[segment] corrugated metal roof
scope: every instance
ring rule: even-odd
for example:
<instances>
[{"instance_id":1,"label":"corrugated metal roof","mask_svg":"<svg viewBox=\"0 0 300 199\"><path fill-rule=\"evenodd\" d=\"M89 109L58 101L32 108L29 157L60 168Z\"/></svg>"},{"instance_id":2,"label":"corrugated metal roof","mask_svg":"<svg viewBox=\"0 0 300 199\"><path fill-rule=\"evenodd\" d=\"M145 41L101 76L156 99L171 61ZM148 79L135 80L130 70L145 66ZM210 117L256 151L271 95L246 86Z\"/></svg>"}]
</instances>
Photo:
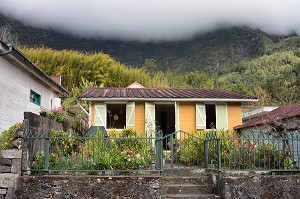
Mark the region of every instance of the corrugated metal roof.
<instances>
[{"instance_id":1,"label":"corrugated metal roof","mask_svg":"<svg viewBox=\"0 0 300 199\"><path fill-rule=\"evenodd\" d=\"M127 98L134 99L147 99L151 98L160 99L196 99L194 98L201 99L236 99L241 101L245 101L250 100L256 101L258 98L241 94L225 90L213 89L186 88L89 88L80 95L79 98L90 99L90 100L95 99L101 100L112 99L129 99Z\"/></svg>"},{"instance_id":2,"label":"corrugated metal roof","mask_svg":"<svg viewBox=\"0 0 300 199\"><path fill-rule=\"evenodd\" d=\"M295 103L297 104L292 104L284 106L282 106L274 110L261 115L258 117L250 120L250 121L238 126L234 127L235 130L241 129L243 128L255 126L268 123L271 121L277 121L281 120L298 116L300 116L300 103Z\"/></svg>"}]
</instances>

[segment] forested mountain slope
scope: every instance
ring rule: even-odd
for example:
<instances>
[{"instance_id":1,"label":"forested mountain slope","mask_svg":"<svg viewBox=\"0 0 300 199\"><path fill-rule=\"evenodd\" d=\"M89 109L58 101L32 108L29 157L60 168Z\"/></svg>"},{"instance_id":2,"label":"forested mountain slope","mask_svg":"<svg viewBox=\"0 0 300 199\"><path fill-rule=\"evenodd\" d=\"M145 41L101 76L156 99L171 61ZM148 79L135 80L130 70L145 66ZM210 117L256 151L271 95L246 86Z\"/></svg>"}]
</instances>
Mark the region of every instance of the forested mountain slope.
<instances>
[{"instance_id":1,"label":"forested mountain slope","mask_svg":"<svg viewBox=\"0 0 300 199\"><path fill-rule=\"evenodd\" d=\"M80 88L85 81L97 86L123 87L137 81L147 87L171 87L220 88L258 96L260 100L257 106L272 105L281 105L300 101L300 36L286 37L271 37L259 31L242 27L238 28L222 29L202 35L196 36L190 40L167 42L150 42L146 43L138 42L114 41L98 40L77 38L63 33L58 33L51 30L44 30L27 26L21 23L4 17L0 15L0 23L10 24L13 33L17 33L20 44L27 44L20 50L49 75L63 75L63 85L71 91Z\"/></svg>"},{"instance_id":2,"label":"forested mountain slope","mask_svg":"<svg viewBox=\"0 0 300 199\"><path fill-rule=\"evenodd\" d=\"M148 42L128 41L104 40L100 38L96 39L88 39L76 37L66 33L59 32L49 29L44 29L32 27L15 20L6 17L0 14L0 24L10 26L13 33L17 35L21 44L29 47L42 46L59 50L66 49L84 52L103 52L110 55L113 58L127 65L138 67L142 67L146 59L151 59L156 61L158 69L165 71L169 69L178 72L187 72L199 70L207 70L214 69L226 63L234 63L245 58L255 58L265 53L274 44L268 35L257 30L253 30L243 27L224 28L215 31L200 35L196 35L191 39L179 41L161 42Z\"/></svg>"}]
</instances>

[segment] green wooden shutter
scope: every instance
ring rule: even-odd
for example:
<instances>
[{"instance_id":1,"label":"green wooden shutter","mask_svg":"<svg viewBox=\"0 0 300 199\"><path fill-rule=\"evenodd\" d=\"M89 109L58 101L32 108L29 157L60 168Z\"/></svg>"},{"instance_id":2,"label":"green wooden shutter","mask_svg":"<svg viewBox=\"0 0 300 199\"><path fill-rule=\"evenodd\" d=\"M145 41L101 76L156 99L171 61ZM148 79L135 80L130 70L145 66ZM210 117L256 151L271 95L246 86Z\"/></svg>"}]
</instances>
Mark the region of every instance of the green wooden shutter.
<instances>
[{"instance_id":1,"label":"green wooden shutter","mask_svg":"<svg viewBox=\"0 0 300 199\"><path fill-rule=\"evenodd\" d=\"M196 129L206 129L206 118L205 109L205 105L201 104L196 104Z\"/></svg>"},{"instance_id":2,"label":"green wooden shutter","mask_svg":"<svg viewBox=\"0 0 300 199\"><path fill-rule=\"evenodd\" d=\"M146 122L145 127L147 137L155 137L155 106L153 103L145 102L145 118Z\"/></svg>"},{"instance_id":3,"label":"green wooden shutter","mask_svg":"<svg viewBox=\"0 0 300 199\"><path fill-rule=\"evenodd\" d=\"M100 103L95 105L94 120L94 125L97 126L104 126L106 129L106 104L102 103Z\"/></svg>"},{"instance_id":4,"label":"green wooden shutter","mask_svg":"<svg viewBox=\"0 0 300 199\"><path fill-rule=\"evenodd\" d=\"M216 104L216 128L219 129L224 130L228 130L228 119L227 108L227 104Z\"/></svg>"},{"instance_id":5,"label":"green wooden shutter","mask_svg":"<svg viewBox=\"0 0 300 199\"><path fill-rule=\"evenodd\" d=\"M126 108L126 127L131 127L129 126L134 127L135 125L135 102L129 102L131 103L127 103Z\"/></svg>"}]
</instances>

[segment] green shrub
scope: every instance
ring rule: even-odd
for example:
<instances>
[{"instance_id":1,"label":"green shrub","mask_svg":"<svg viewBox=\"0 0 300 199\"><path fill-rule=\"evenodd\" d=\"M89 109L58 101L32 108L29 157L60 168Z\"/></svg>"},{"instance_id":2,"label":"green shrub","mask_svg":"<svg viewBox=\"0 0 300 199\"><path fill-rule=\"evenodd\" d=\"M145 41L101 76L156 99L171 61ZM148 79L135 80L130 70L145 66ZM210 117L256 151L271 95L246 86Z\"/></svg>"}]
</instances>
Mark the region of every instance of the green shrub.
<instances>
[{"instance_id":1,"label":"green shrub","mask_svg":"<svg viewBox=\"0 0 300 199\"><path fill-rule=\"evenodd\" d=\"M0 138L0 153L2 156L2 151L5 149L10 149L14 148L13 146L13 142L15 139L14 135L15 131L21 128L22 126L22 124L20 123L16 123L15 125L11 126L8 130L1 133Z\"/></svg>"},{"instance_id":2,"label":"green shrub","mask_svg":"<svg viewBox=\"0 0 300 199\"><path fill-rule=\"evenodd\" d=\"M151 148L151 141L137 136L136 132L130 129L124 129L119 135L111 138L106 138L101 131L89 137L71 137L68 133L61 131L53 131L52 138L50 139L51 147L51 157L49 160L49 169L54 170L126 170L124 171L146 168L148 165L153 163L155 157L154 152ZM37 154L32 168L43 168L44 154Z\"/></svg>"}]
</instances>

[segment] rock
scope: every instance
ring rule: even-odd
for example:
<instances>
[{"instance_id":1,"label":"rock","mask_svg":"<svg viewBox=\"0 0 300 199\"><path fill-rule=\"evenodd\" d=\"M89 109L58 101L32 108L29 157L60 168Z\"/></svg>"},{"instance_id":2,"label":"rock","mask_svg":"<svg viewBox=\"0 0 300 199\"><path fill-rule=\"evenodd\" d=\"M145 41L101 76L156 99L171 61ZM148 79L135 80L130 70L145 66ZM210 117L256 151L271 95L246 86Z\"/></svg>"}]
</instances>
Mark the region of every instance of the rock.
<instances>
[{"instance_id":1,"label":"rock","mask_svg":"<svg viewBox=\"0 0 300 199\"><path fill-rule=\"evenodd\" d=\"M15 189L13 188L8 188L7 191L7 195L6 193L5 199L15 199L16 198L15 193Z\"/></svg>"},{"instance_id":2,"label":"rock","mask_svg":"<svg viewBox=\"0 0 300 199\"><path fill-rule=\"evenodd\" d=\"M17 177L20 175L17 174L7 173L4 173L0 174L0 187L5 188L15 188L16 182Z\"/></svg>"},{"instance_id":3,"label":"rock","mask_svg":"<svg viewBox=\"0 0 300 199\"><path fill-rule=\"evenodd\" d=\"M0 173L10 173L11 171L11 166L6 166L0 165Z\"/></svg>"},{"instance_id":4,"label":"rock","mask_svg":"<svg viewBox=\"0 0 300 199\"><path fill-rule=\"evenodd\" d=\"M22 145L22 140L23 139L20 138L16 139L13 143L13 144L16 148L21 149Z\"/></svg>"},{"instance_id":5,"label":"rock","mask_svg":"<svg viewBox=\"0 0 300 199\"><path fill-rule=\"evenodd\" d=\"M17 129L14 133L14 137L17 138L22 138L24 134L22 127L21 129Z\"/></svg>"},{"instance_id":6,"label":"rock","mask_svg":"<svg viewBox=\"0 0 300 199\"><path fill-rule=\"evenodd\" d=\"M7 193L7 189L0 189L0 195L5 195Z\"/></svg>"},{"instance_id":7,"label":"rock","mask_svg":"<svg viewBox=\"0 0 300 199\"><path fill-rule=\"evenodd\" d=\"M12 160L11 159L1 158L0 161L0 165L7 166L11 166L12 164Z\"/></svg>"},{"instance_id":8,"label":"rock","mask_svg":"<svg viewBox=\"0 0 300 199\"><path fill-rule=\"evenodd\" d=\"M13 159L12 162L13 163L11 169L11 173L21 174L21 159Z\"/></svg>"},{"instance_id":9,"label":"rock","mask_svg":"<svg viewBox=\"0 0 300 199\"><path fill-rule=\"evenodd\" d=\"M8 150L3 150L2 155L3 158L8 158L12 159L17 158L21 159L22 157L22 150L14 149L6 149Z\"/></svg>"}]
</instances>

